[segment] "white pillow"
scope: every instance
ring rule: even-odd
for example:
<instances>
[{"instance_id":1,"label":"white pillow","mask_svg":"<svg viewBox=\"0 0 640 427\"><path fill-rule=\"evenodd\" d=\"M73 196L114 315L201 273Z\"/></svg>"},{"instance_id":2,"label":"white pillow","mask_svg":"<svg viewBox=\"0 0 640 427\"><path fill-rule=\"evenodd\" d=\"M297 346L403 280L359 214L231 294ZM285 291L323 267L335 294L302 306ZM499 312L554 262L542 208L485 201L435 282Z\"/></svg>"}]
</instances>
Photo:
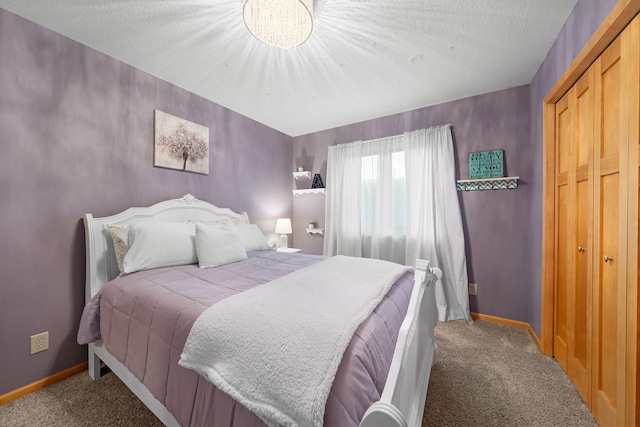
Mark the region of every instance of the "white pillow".
<instances>
[{"instance_id":1,"label":"white pillow","mask_svg":"<svg viewBox=\"0 0 640 427\"><path fill-rule=\"evenodd\" d=\"M104 226L110 234L112 239L114 250L115 255L118 267L120 273L124 272L123 260L129 248L128 239L128 227L118 224L108 224Z\"/></svg>"},{"instance_id":2,"label":"white pillow","mask_svg":"<svg viewBox=\"0 0 640 427\"><path fill-rule=\"evenodd\" d=\"M227 230L236 232L239 235L244 247L245 251L261 250L270 249L265 237L256 224L243 224L239 225L227 224L223 226L223 230Z\"/></svg>"},{"instance_id":3,"label":"white pillow","mask_svg":"<svg viewBox=\"0 0 640 427\"><path fill-rule=\"evenodd\" d=\"M194 264L198 262L195 244L195 224L189 223L143 222L131 224L128 228L128 237L129 249L123 259L123 268L126 273L168 266Z\"/></svg>"},{"instance_id":4,"label":"white pillow","mask_svg":"<svg viewBox=\"0 0 640 427\"><path fill-rule=\"evenodd\" d=\"M200 268L210 268L232 263L247 259L247 254L240 238L238 234L232 231L222 229L218 226L205 225L198 223L196 226L196 249Z\"/></svg>"}]
</instances>

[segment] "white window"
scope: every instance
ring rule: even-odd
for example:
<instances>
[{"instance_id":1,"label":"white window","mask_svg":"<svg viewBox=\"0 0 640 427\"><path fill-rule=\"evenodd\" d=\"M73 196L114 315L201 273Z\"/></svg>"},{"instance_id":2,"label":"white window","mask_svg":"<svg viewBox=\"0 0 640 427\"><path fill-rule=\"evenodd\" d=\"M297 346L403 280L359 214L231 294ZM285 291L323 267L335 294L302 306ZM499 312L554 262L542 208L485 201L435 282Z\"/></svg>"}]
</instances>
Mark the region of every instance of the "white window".
<instances>
[{"instance_id":1,"label":"white window","mask_svg":"<svg viewBox=\"0 0 640 427\"><path fill-rule=\"evenodd\" d=\"M405 151L395 151L389 156L371 155L362 157L361 182L362 186L361 201L361 230L363 235L379 234L385 236L406 236L406 188Z\"/></svg>"}]
</instances>

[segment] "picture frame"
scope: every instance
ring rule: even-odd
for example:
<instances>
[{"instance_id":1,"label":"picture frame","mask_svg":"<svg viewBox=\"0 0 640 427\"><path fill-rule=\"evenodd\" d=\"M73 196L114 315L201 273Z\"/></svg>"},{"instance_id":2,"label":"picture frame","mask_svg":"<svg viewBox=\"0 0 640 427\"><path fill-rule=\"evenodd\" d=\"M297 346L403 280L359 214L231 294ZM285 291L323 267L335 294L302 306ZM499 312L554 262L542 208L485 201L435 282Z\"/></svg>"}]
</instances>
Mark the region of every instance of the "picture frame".
<instances>
[{"instance_id":1,"label":"picture frame","mask_svg":"<svg viewBox=\"0 0 640 427\"><path fill-rule=\"evenodd\" d=\"M208 175L209 171L209 131L208 127L165 113L159 110L154 110L154 166Z\"/></svg>"}]
</instances>

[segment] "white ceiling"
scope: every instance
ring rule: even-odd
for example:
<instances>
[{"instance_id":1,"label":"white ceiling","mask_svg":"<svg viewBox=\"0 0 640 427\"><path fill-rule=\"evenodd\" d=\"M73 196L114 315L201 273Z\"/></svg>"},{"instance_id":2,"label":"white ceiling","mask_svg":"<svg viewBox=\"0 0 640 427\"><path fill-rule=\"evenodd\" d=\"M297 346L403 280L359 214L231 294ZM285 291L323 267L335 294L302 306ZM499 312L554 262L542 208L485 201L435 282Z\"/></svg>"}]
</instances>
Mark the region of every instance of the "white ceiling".
<instances>
[{"instance_id":1,"label":"white ceiling","mask_svg":"<svg viewBox=\"0 0 640 427\"><path fill-rule=\"evenodd\" d=\"M296 48L284 50L268 46L254 38L245 27L242 17L243 0L0 0L1 7L142 70L291 136L296 136L476 95L530 83L577 0L315 0L313 32L307 42Z\"/></svg>"}]
</instances>

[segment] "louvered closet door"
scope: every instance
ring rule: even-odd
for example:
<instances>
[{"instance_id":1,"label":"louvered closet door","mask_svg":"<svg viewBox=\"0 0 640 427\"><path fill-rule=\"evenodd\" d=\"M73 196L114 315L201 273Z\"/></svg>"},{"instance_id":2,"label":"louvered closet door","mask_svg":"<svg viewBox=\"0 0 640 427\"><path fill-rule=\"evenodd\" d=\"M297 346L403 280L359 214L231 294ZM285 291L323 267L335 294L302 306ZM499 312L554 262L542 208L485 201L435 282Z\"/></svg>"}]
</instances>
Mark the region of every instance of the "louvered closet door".
<instances>
[{"instance_id":1,"label":"louvered closet door","mask_svg":"<svg viewBox=\"0 0 640 427\"><path fill-rule=\"evenodd\" d=\"M629 92L629 41L627 31L613 42L595 63L595 115L596 139L594 143L594 173L596 181L594 188L596 207L594 214L594 300L594 339L592 393L592 411L601 426L624 425L625 401L626 299L627 215L627 201Z\"/></svg>"}]
</instances>

